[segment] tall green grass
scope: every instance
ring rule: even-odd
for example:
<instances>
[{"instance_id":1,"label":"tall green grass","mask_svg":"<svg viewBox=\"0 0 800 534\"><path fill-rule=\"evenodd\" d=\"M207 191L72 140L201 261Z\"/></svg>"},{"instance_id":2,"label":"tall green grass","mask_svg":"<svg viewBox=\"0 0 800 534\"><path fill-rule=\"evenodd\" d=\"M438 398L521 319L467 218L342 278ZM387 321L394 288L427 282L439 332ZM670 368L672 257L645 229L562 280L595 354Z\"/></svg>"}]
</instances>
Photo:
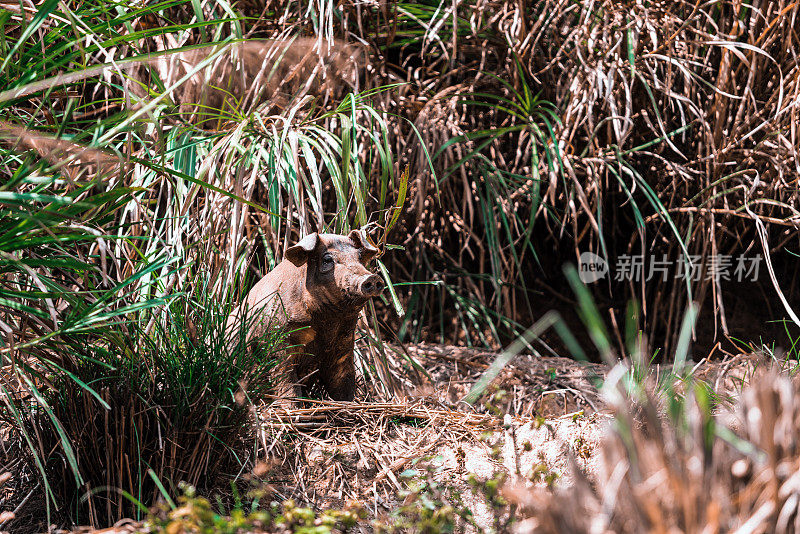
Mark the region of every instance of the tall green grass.
<instances>
[{"instance_id":1,"label":"tall green grass","mask_svg":"<svg viewBox=\"0 0 800 534\"><path fill-rule=\"evenodd\" d=\"M62 336L50 345L54 354L73 354L74 364L63 363L47 375L51 385L36 399L19 400L18 410L30 413L23 426L28 434L37 436L36 452L47 476L42 480L50 486L63 512L75 524L109 525L122 517L135 516L154 503L160 492L154 479L176 496L179 482L209 487L222 477L235 478L252 467L258 449L252 404L265 398L280 378L274 369L287 334L278 328L267 329L259 339L247 339L253 322L265 319L247 312L233 325L227 319L236 305L231 298L220 300L208 292L205 280L192 294L176 296L150 323L130 321L103 330L102 337L81 335ZM74 453L74 465L65 463L61 450L65 441Z\"/></svg>"}]
</instances>

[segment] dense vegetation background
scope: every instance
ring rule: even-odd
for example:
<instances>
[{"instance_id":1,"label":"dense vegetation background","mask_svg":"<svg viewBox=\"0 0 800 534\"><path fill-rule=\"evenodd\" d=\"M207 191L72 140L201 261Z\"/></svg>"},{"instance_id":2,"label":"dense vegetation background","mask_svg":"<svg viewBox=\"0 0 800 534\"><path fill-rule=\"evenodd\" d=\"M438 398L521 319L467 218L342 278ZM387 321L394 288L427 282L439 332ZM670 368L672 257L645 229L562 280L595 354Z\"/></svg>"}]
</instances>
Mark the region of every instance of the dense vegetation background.
<instances>
[{"instance_id":1,"label":"dense vegetation background","mask_svg":"<svg viewBox=\"0 0 800 534\"><path fill-rule=\"evenodd\" d=\"M201 340L223 336L219 324L252 283L280 259L285 246L309 231L368 226L386 250L378 265L392 288L366 315L360 368L390 395L411 363L384 347L384 339L504 346L550 310L556 310L583 345L591 336L576 312L579 302L561 268L591 250L613 266L609 276L588 286L610 340L609 352L626 353L632 323L653 359L669 359L679 345L685 311L696 301L695 356L776 342L793 352L798 320L791 309L800 299L797 285L800 65L797 53L800 6L780 0L699 2L454 1L450 2L268 2L180 1L148 2L22 1L0 3L0 139L0 297L5 415L20 431L51 498L70 496L74 490L48 487L46 474L70 467L78 487L84 484L72 443L85 428L70 428L69 417L81 405L87 421L129 395L155 406L170 404L187 428L172 427L177 440L199 420L213 420L250 376L268 373L268 362L247 362ZM214 383L215 401L198 413L192 395L183 392L197 374L187 373L175 386L175 399L161 399L177 374L173 362L190 357L201 374L225 357L232 362ZM705 275L723 257L762 257L760 276L752 283ZM131 485L143 494L157 490L145 470L122 463L106 486ZM645 271L664 265L651 280L616 279L613 270L638 255ZM218 454L211 442L179 472L193 474ZM531 348L539 353L565 353L563 338L544 335ZM93 518L119 516L123 500L107 495L106 508L89 512ZM131 388L114 398L104 370ZM145 462L161 478L172 468ZM686 278L689 258L698 275ZM56 448L62 465L50 465Z\"/></svg>"}]
</instances>

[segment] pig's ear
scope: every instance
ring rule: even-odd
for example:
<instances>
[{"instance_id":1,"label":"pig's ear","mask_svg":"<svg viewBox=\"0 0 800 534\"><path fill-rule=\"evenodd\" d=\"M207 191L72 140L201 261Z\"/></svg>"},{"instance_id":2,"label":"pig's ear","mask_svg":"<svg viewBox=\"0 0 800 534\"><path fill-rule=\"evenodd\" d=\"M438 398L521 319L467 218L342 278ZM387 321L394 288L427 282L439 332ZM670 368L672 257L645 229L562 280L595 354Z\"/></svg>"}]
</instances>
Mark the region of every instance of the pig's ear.
<instances>
[{"instance_id":1,"label":"pig's ear","mask_svg":"<svg viewBox=\"0 0 800 534\"><path fill-rule=\"evenodd\" d=\"M299 267L306 263L310 254L315 250L318 242L318 234L315 232L305 237L296 244L288 248L285 253L285 258L292 262L295 266Z\"/></svg>"},{"instance_id":2,"label":"pig's ear","mask_svg":"<svg viewBox=\"0 0 800 534\"><path fill-rule=\"evenodd\" d=\"M348 236L360 252L361 261L365 264L369 262L374 257L379 253L379 249L374 245L372 243L364 230L352 230Z\"/></svg>"}]
</instances>

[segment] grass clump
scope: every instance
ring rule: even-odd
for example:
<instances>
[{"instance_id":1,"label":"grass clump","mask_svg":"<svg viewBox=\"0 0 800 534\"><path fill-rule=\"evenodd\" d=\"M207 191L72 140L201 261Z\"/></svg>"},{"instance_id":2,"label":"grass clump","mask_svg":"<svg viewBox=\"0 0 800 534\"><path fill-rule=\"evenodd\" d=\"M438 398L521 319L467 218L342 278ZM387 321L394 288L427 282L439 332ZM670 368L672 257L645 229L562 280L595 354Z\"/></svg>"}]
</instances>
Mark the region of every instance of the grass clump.
<instances>
[{"instance_id":1,"label":"grass clump","mask_svg":"<svg viewBox=\"0 0 800 534\"><path fill-rule=\"evenodd\" d=\"M175 495L178 482L207 487L243 469L247 458L240 456L246 449L243 442L253 431L250 412L251 399L259 399L271 389L278 348L284 339L284 332L270 328L260 339L245 341L250 320L246 318L233 326L226 323L232 306L215 300L199 289L195 294L176 297L162 313L148 320L120 325L100 341L83 338L66 339L59 351L79 355L77 366L48 378L53 385L44 392L44 402L30 410L30 434L39 436L38 449L58 503L79 523L106 524L136 513L154 503L159 492ZM69 436L71 449L75 451L76 465L70 466L61 453L63 435Z\"/></svg>"}]
</instances>

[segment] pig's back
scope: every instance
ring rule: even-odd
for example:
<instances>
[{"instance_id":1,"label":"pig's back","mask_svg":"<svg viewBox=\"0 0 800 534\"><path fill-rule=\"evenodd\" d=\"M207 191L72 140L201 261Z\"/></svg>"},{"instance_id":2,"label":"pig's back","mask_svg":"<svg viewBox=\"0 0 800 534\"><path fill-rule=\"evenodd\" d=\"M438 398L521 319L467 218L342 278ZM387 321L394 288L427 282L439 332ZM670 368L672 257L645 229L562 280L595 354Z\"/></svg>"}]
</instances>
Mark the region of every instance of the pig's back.
<instances>
[{"instance_id":1,"label":"pig's back","mask_svg":"<svg viewBox=\"0 0 800 534\"><path fill-rule=\"evenodd\" d=\"M250 290L245 301L248 315L256 314L268 318L273 315L273 323L277 322L282 326L290 322L302 322L305 318L306 312L302 305L305 268L299 268L290 262L284 260L268 273Z\"/></svg>"}]
</instances>

